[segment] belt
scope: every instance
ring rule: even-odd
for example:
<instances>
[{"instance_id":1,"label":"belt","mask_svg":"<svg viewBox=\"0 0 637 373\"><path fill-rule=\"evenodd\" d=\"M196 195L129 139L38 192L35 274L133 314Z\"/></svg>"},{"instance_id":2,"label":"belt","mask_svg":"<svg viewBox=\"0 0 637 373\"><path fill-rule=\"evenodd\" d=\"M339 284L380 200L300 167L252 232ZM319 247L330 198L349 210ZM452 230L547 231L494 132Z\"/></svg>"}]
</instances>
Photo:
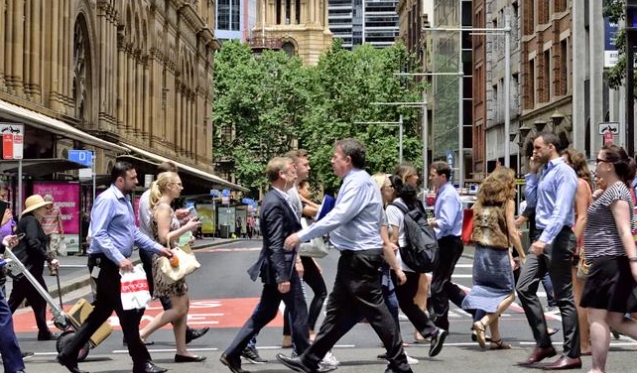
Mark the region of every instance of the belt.
<instances>
[{"instance_id":1,"label":"belt","mask_svg":"<svg viewBox=\"0 0 637 373\"><path fill-rule=\"evenodd\" d=\"M378 249L355 250L340 250L341 252L341 256L363 255L378 255L382 254L382 248Z\"/></svg>"}]
</instances>

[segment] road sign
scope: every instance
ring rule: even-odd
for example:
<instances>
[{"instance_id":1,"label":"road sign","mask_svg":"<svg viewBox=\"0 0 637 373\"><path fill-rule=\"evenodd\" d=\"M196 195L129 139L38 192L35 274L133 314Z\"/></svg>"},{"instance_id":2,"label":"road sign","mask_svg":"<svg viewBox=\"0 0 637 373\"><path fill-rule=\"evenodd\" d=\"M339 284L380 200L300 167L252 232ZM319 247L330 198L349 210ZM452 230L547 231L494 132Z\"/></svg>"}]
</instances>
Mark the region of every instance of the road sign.
<instances>
[{"instance_id":1,"label":"road sign","mask_svg":"<svg viewBox=\"0 0 637 373\"><path fill-rule=\"evenodd\" d=\"M211 189L210 191L210 195L214 198L215 198L219 197L220 193L221 192L217 189Z\"/></svg>"},{"instance_id":2,"label":"road sign","mask_svg":"<svg viewBox=\"0 0 637 373\"><path fill-rule=\"evenodd\" d=\"M618 135L619 133L619 123L617 122L600 122L598 125L598 133L599 135L603 135L608 131L609 131L614 135Z\"/></svg>"},{"instance_id":3,"label":"road sign","mask_svg":"<svg viewBox=\"0 0 637 373\"><path fill-rule=\"evenodd\" d=\"M85 166L91 168L93 161L92 156L92 152L88 150L68 150L68 160Z\"/></svg>"},{"instance_id":4,"label":"road sign","mask_svg":"<svg viewBox=\"0 0 637 373\"><path fill-rule=\"evenodd\" d=\"M222 192L222 196L225 197L229 197L230 195L230 189L223 189Z\"/></svg>"},{"instance_id":5,"label":"road sign","mask_svg":"<svg viewBox=\"0 0 637 373\"><path fill-rule=\"evenodd\" d=\"M606 145L612 145L614 142L614 136L612 132L608 131L604 133L603 138L603 144Z\"/></svg>"},{"instance_id":6,"label":"road sign","mask_svg":"<svg viewBox=\"0 0 637 373\"><path fill-rule=\"evenodd\" d=\"M8 160L18 160L23 159L24 137L24 125L20 124L6 123L0 123L0 133L2 134L3 152L3 159Z\"/></svg>"}]
</instances>

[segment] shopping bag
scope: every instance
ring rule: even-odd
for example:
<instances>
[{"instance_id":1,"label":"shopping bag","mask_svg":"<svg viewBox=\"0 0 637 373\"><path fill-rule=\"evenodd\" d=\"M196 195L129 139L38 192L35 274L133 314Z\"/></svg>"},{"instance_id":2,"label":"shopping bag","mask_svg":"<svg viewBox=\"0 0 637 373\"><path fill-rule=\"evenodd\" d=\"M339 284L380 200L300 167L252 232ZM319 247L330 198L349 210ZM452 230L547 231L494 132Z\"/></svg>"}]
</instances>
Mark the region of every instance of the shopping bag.
<instances>
[{"instance_id":1,"label":"shopping bag","mask_svg":"<svg viewBox=\"0 0 637 373\"><path fill-rule=\"evenodd\" d=\"M161 271L168 283L173 283L182 279L196 270L201 266L188 245L183 248L177 247L170 250L177 259L171 263L171 259L164 257L158 258Z\"/></svg>"},{"instance_id":2,"label":"shopping bag","mask_svg":"<svg viewBox=\"0 0 637 373\"><path fill-rule=\"evenodd\" d=\"M137 264L131 272L124 272L120 271L121 280L120 281L121 296L122 306L124 310L143 309L147 306L151 299L148 282L142 264Z\"/></svg>"},{"instance_id":3,"label":"shopping bag","mask_svg":"<svg viewBox=\"0 0 637 373\"><path fill-rule=\"evenodd\" d=\"M462 242L465 244L471 244L471 236L473 231L474 221L473 210L469 208L464 210L462 226Z\"/></svg>"},{"instance_id":4,"label":"shopping bag","mask_svg":"<svg viewBox=\"0 0 637 373\"><path fill-rule=\"evenodd\" d=\"M319 236L312 239L308 242L304 242L300 244L299 255L308 257L321 258L325 257L329 252L330 247L323 236ZM301 221L302 228L304 229L308 227L308 223L306 218L302 218Z\"/></svg>"}]
</instances>

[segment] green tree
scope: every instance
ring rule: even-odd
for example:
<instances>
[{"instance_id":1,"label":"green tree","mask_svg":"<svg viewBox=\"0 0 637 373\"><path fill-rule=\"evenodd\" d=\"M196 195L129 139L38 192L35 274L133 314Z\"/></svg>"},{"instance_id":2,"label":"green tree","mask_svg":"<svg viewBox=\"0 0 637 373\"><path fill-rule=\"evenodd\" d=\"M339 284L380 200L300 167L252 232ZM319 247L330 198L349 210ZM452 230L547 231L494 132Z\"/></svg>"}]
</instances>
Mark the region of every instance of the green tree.
<instances>
[{"instance_id":1,"label":"green tree","mask_svg":"<svg viewBox=\"0 0 637 373\"><path fill-rule=\"evenodd\" d=\"M626 64L627 60L625 51L626 43L626 34L624 29L620 28L617 34L615 42L618 53L618 60L615 66L607 70L609 85L612 89L617 89L621 86L626 74ZM625 0L604 0L603 9L603 15L608 18L610 22L617 23L625 19Z\"/></svg>"}]
</instances>

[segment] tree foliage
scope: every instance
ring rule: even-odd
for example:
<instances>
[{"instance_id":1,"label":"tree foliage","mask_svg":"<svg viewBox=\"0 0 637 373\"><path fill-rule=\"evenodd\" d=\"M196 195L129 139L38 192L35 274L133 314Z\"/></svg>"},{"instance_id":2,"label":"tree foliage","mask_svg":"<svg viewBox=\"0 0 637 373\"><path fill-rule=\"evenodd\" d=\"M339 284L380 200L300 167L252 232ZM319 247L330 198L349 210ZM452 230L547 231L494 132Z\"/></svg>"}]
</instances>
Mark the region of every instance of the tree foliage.
<instances>
[{"instance_id":1,"label":"tree foliage","mask_svg":"<svg viewBox=\"0 0 637 373\"><path fill-rule=\"evenodd\" d=\"M625 78L627 58L625 53L626 39L626 35L625 30L620 28L615 39L615 43L618 53L618 60L615 66L608 70L608 76L609 86L613 89L617 89L621 86L624 79ZM603 13L604 17L608 18L610 22L617 23L625 19L625 0L604 0L603 7Z\"/></svg>"},{"instance_id":2,"label":"tree foliage","mask_svg":"<svg viewBox=\"0 0 637 373\"><path fill-rule=\"evenodd\" d=\"M331 49L324 54L316 67L303 67L299 58L289 57L283 52L266 51L262 56L253 56L249 46L235 42L225 42L215 57L215 101L213 112L215 133L214 150L216 160L225 159L233 161L238 181L253 190L255 195L266 183L263 170L268 160L291 149L294 141L298 139L298 146L309 150L312 170L311 178L327 188L336 188L339 181L334 177L330 163L334 141L347 137L356 137L367 145L368 172L391 172L398 161L398 127L354 123L359 122L396 122L402 113L404 124L404 160L421 165L421 144L417 124L421 113L420 109L374 104L392 102L420 102L422 87L412 79L394 75L412 62L411 57L402 44L380 50L364 44L353 51L345 50L338 39ZM235 136L223 136L224 129L232 129Z\"/></svg>"}]
</instances>

